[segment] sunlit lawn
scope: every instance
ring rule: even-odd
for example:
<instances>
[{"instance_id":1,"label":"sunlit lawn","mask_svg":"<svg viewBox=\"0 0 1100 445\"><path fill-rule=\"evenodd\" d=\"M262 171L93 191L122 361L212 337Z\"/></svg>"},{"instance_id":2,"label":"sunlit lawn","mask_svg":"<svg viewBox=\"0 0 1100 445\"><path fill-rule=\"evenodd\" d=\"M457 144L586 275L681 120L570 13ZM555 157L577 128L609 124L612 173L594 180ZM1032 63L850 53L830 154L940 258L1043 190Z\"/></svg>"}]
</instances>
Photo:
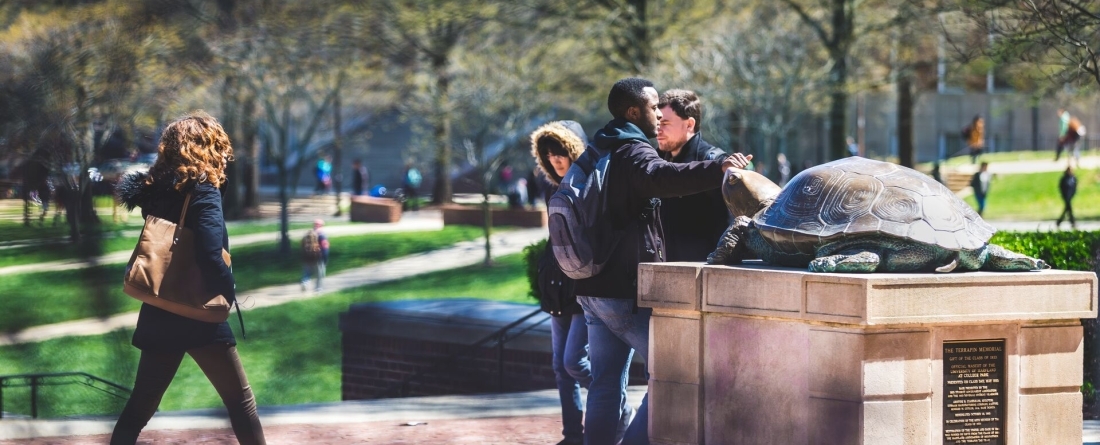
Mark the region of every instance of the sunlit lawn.
<instances>
[{"instance_id":1,"label":"sunlit lawn","mask_svg":"<svg viewBox=\"0 0 1100 445\"><path fill-rule=\"evenodd\" d=\"M97 316L106 316L137 309L140 303L121 292L124 263L76 270L8 275L0 280L0 331L13 331L38 325ZM440 231L374 234L340 237L333 237L328 272L333 273L398 257L447 247L457 242L474 239L482 235L482 228L470 226L449 226ZM249 290L272 285L292 283L298 280L302 271L296 244L289 255L278 254L274 242L239 247L232 250L234 270L239 295L245 296Z\"/></svg>"},{"instance_id":2,"label":"sunlit lawn","mask_svg":"<svg viewBox=\"0 0 1100 445\"><path fill-rule=\"evenodd\" d=\"M1003 162L1030 161L1046 161L1054 159L1054 150L1046 150L1034 151L1028 150L1004 152L986 153L979 158L978 162L986 161L992 164ZM951 167L969 164L971 163L971 159L969 155L964 154L959 156L952 157L942 162L943 166ZM1095 150L1082 150L1080 155L1085 156L1097 154ZM918 169L931 170L931 163L921 163ZM1062 159L1065 159L1066 153L1062 152Z\"/></svg>"},{"instance_id":3,"label":"sunlit lawn","mask_svg":"<svg viewBox=\"0 0 1100 445\"><path fill-rule=\"evenodd\" d=\"M1062 172L1039 173L1008 175L994 175L987 201L987 206L983 217L988 220L1027 221L1054 220L1062 213L1063 205L1058 188ZM1093 170L1077 171L1078 187L1073 203L1076 219L1081 220L1100 220L1100 172ZM973 207L977 208L973 195L964 199Z\"/></svg>"},{"instance_id":4,"label":"sunlit lawn","mask_svg":"<svg viewBox=\"0 0 1100 445\"><path fill-rule=\"evenodd\" d=\"M130 250L134 248L143 223L139 215L131 215L127 221L114 223L109 216L102 218L104 222L98 227L88 227L84 237L99 236L99 243L94 249L91 243L75 244L68 241L68 226L63 222L56 227L49 222L41 226L36 223L26 227L20 222L0 220L0 241L26 241L29 245L0 249L0 267L43 262L76 259L87 256ZM231 238L235 236L279 231L279 224L274 222L265 222L242 221L227 223L227 229ZM312 224L308 222L290 222L290 230L309 228ZM345 221L330 221L329 226L349 224Z\"/></svg>"},{"instance_id":5,"label":"sunlit lawn","mask_svg":"<svg viewBox=\"0 0 1100 445\"><path fill-rule=\"evenodd\" d=\"M520 254L500 258L492 268L477 266L429 274L384 284L343 291L327 296L244 312L248 339L241 339L235 323L231 323L238 336L238 348L259 404L264 406L339 401L341 397L341 343L337 316L353 303L436 298L469 297L535 304L528 296L528 287ZM84 371L127 386L132 384L140 351L129 345L131 330L122 330L106 335L59 339L38 343L0 348L0 375L37 372ZM112 401L108 396L76 386L45 387L39 395L41 413L45 417L82 414L113 414L121 411L122 401ZM193 362L186 358L159 408L167 411L221 406L220 399ZM4 388L5 412L29 413L27 390Z\"/></svg>"}]
</instances>

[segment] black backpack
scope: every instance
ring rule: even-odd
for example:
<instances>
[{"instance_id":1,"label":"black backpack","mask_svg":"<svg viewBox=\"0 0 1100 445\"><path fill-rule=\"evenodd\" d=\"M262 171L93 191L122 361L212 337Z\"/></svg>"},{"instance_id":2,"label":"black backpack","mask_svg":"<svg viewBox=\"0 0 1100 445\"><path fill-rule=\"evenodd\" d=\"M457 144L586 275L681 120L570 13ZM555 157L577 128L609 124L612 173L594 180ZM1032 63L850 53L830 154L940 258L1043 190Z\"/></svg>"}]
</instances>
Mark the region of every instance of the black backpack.
<instances>
[{"instance_id":1,"label":"black backpack","mask_svg":"<svg viewBox=\"0 0 1100 445\"><path fill-rule=\"evenodd\" d=\"M540 297L541 309L554 316L577 313L576 308L575 281L564 274L558 265L548 244L546 249L540 257L537 267L537 283Z\"/></svg>"}]
</instances>

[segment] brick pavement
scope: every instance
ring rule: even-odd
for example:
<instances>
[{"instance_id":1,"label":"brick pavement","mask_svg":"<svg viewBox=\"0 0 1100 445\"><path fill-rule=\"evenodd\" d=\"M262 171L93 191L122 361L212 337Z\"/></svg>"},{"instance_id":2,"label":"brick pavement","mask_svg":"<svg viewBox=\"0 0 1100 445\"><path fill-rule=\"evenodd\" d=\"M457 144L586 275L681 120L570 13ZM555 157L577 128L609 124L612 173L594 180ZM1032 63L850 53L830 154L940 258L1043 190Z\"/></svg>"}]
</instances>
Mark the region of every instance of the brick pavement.
<instances>
[{"instance_id":1,"label":"brick pavement","mask_svg":"<svg viewBox=\"0 0 1100 445\"><path fill-rule=\"evenodd\" d=\"M453 445L480 444L489 445L537 445L553 444L560 440L560 415L537 415L518 417L432 420L417 426L403 426L398 420L335 424L304 424L265 426L265 436L269 444L359 444L384 445L440 444ZM237 444L230 428L218 429L172 430L146 431L139 440L138 444ZM7 441L0 441L0 445L51 445L55 444L88 445L108 443L109 435L54 437Z\"/></svg>"}]
</instances>

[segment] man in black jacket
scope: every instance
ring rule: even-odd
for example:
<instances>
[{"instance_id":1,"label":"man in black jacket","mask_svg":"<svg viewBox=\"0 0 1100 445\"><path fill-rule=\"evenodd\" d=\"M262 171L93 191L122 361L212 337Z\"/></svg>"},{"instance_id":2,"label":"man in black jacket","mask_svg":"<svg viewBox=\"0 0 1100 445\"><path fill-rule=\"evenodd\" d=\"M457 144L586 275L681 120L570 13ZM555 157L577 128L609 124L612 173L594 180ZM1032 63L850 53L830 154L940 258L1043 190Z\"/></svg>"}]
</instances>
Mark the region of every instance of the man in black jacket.
<instances>
[{"instance_id":1,"label":"man in black jacket","mask_svg":"<svg viewBox=\"0 0 1100 445\"><path fill-rule=\"evenodd\" d=\"M662 199L660 214L666 239L667 261L704 261L715 248L719 239L729 224L730 218L720 187L699 193ZM681 89L673 89L661 94L658 105L662 114L657 139L662 158L677 163L708 160L723 160L730 155L705 141L701 136L702 104L695 92Z\"/></svg>"},{"instance_id":2,"label":"man in black jacket","mask_svg":"<svg viewBox=\"0 0 1100 445\"><path fill-rule=\"evenodd\" d=\"M1062 221L1068 216L1072 229L1076 231L1076 225L1072 207L1072 200L1077 190L1077 179L1073 171L1072 167L1067 167L1059 183L1059 189L1064 205L1064 210L1060 217L1056 220L1056 227L1060 228Z\"/></svg>"},{"instance_id":3,"label":"man in black jacket","mask_svg":"<svg viewBox=\"0 0 1100 445\"><path fill-rule=\"evenodd\" d=\"M662 115L658 105L658 94L652 82L637 77L618 80L608 96L608 107L614 119L596 133L592 141L596 149L611 154L607 190L609 206L602 218L610 218L612 227L625 233L599 275L576 281L577 298L584 310L589 332L589 353L593 380L590 386L585 419L585 443L592 445L613 444L620 417L620 404L633 350L648 359L648 345L650 309L636 307L637 271L639 262L661 262L666 258L660 219L660 198L693 194L720 187L726 168L744 168L750 158L737 154L722 161L714 160L674 163L663 160L647 138L656 137ZM648 396L647 395L622 440L622 444L648 444Z\"/></svg>"}]
</instances>

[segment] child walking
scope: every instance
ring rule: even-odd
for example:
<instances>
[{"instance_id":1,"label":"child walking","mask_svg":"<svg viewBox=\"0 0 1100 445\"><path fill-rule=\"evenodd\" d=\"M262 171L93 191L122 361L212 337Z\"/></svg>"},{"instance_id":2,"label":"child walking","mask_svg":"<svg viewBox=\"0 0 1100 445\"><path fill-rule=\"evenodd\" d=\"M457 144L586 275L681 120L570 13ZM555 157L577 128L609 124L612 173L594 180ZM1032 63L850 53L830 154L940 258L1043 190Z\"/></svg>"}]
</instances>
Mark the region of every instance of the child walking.
<instances>
[{"instance_id":1,"label":"child walking","mask_svg":"<svg viewBox=\"0 0 1100 445\"><path fill-rule=\"evenodd\" d=\"M313 291L318 291L322 290L322 283L325 273L325 267L327 263L329 251L329 242L326 236L321 229L324 225L323 219L316 219L313 224L313 229L308 232L303 238L301 242L303 267L304 272L301 281L301 288L303 292L307 291L309 282L311 277L315 277L316 283Z\"/></svg>"}]
</instances>

